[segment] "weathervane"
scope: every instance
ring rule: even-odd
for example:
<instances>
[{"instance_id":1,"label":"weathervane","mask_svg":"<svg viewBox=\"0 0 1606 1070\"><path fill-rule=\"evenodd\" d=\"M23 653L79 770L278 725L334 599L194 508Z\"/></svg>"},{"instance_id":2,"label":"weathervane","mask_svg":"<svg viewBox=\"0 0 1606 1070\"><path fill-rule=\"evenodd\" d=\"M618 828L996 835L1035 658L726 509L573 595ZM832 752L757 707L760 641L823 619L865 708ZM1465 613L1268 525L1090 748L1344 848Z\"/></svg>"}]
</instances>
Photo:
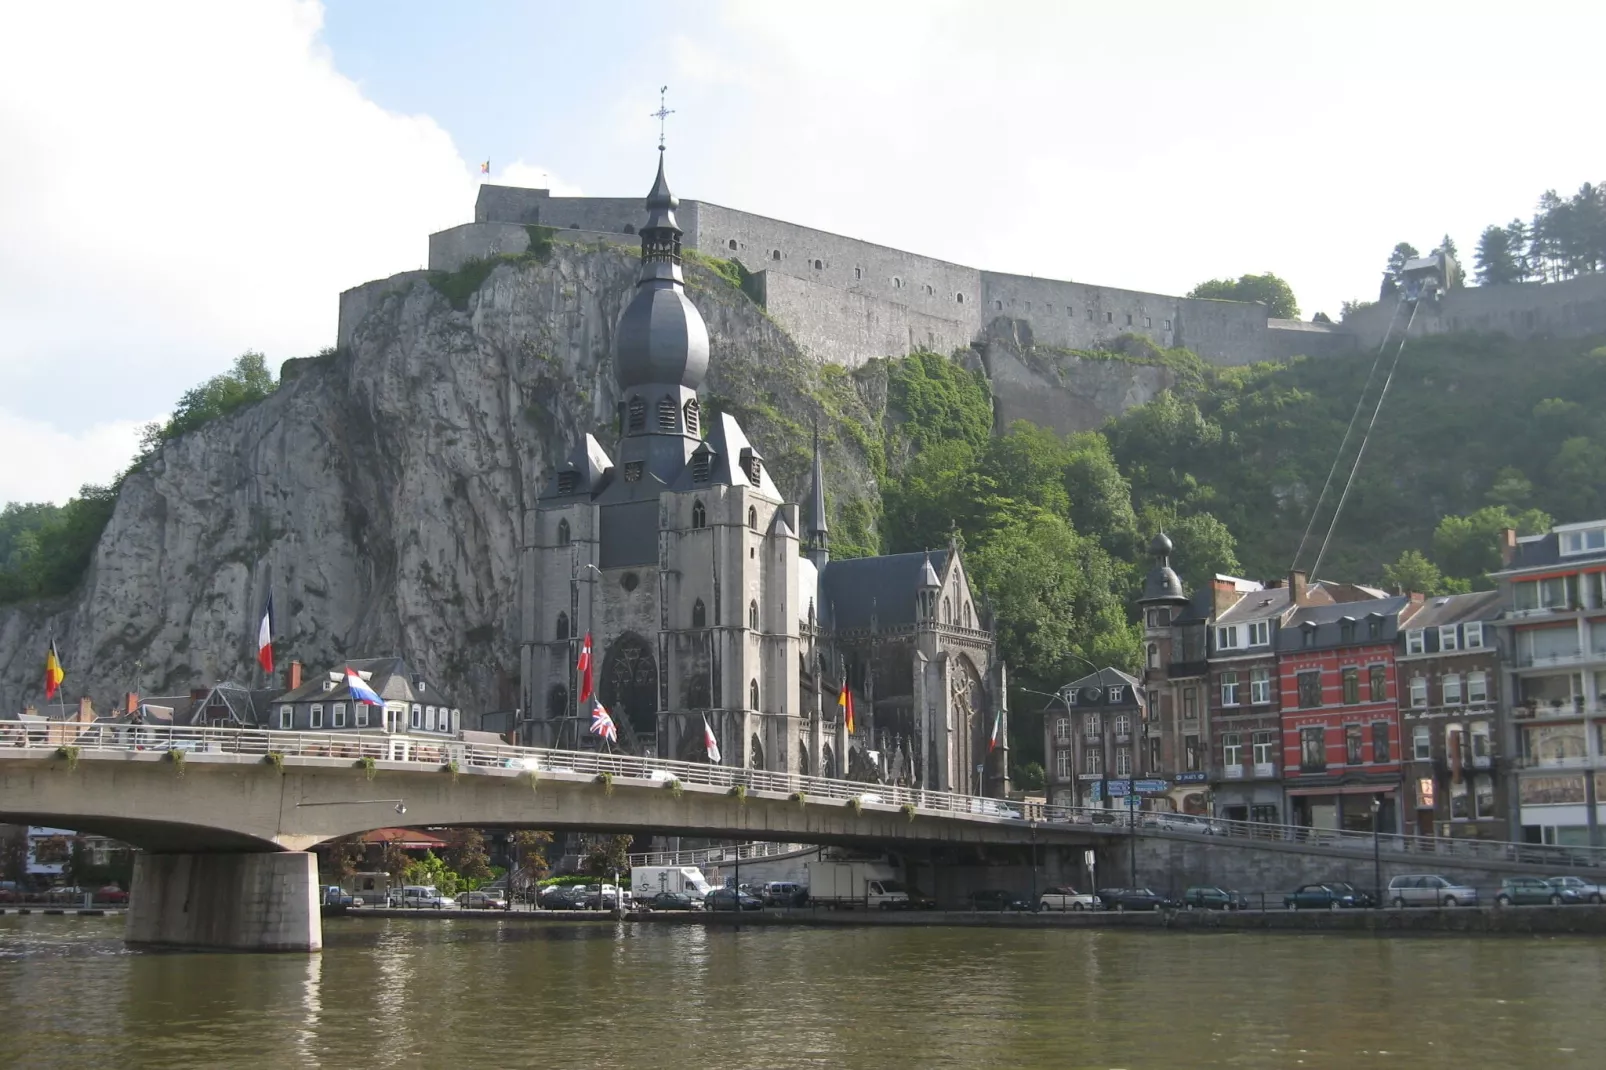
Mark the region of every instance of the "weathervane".
<instances>
[{"instance_id":1,"label":"weathervane","mask_svg":"<svg viewBox=\"0 0 1606 1070\"><path fill-rule=\"evenodd\" d=\"M675 112L671 109L667 109L666 100L667 86L662 86L660 90L660 108L649 116L660 120L660 134L659 148L662 153L665 148L665 129L667 117Z\"/></svg>"}]
</instances>

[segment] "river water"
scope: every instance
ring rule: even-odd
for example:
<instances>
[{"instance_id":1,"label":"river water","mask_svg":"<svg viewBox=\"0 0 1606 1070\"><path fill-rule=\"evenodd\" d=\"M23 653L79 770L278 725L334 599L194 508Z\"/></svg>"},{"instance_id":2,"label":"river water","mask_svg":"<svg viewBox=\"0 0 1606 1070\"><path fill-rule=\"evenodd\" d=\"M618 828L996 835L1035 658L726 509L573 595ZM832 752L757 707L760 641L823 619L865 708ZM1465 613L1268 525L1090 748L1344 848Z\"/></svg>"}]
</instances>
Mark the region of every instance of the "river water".
<instances>
[{"instance_id":1,"label":"river water","mask_svg":"<svg viewBox=\"0 0 1606 1070\"><path fill-rule=\"evenodd\" d=\"M1584 938L1460 938L907 928L707 930L697 926L330 918L321 956L129 952L121 945L121 919L0 916L0 1067L608 1067L890 1070L959 1067L1015 1068L1596 1067L1606 1064L1606 941Z\"/></svg>"}]
</instances>

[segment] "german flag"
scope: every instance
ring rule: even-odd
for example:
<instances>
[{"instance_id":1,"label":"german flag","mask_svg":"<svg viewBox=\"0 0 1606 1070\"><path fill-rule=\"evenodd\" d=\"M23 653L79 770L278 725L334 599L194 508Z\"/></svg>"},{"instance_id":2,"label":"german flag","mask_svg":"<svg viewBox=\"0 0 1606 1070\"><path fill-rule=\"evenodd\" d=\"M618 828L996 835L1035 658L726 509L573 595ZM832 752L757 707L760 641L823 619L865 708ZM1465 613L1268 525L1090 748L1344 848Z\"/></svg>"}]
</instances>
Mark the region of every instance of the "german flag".
<instances>
[{"instance_id":1,"label":"german flag","mask_svg":"<svg viewBox=\"0 0 1606 1070\"><path fill-rule=\"evenodd\" d=\"M45 695L47 700L55 697L65 676L55 641L52 636L49 644L46 661L44 676Z\"/></svg>"},{"instance_id":2,"label":"german flag","mask_svg":"<svg viewBox=\"0 0 1606 1070\"><path fill-rule=\"evenodd\" d=\"M844 676L840 691L838 704L842 712L842 717L847 733L852 734L855 730L854 706L848 679Z\"/></svg>"}]
</instances>

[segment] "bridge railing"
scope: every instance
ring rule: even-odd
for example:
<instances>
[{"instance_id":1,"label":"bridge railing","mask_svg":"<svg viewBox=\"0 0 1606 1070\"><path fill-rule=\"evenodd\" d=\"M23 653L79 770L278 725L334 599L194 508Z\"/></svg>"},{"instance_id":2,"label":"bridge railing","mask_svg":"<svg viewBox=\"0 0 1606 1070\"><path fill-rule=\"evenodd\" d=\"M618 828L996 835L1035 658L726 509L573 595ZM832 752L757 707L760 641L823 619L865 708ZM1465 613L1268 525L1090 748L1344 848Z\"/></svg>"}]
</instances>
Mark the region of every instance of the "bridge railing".
<instances>
[{"instance_id":1,"label":"bridge railing","mask_svg":"<svg viewBox=\"0 0 1606 1070\"><path fill-rule=\"evenodd\" d=\"M14 748L71 747L78 754L152 752L219 753L325 759L413 764L437 769L455 762L460 773L524 774L624 779L667 788L671 782L730 793L740 790L788 797L811 804L832 803L874 810L899 810L985 821L1082 825L1099 832L1143 831L1268 841L1384 854L1466 862L1512 862L1568 868L1606 866L1606 848L1405 835L1248 822L1169 813L1026 803L898 785L875 784L698 762L686 762L596 751L569 751L381 733L333 732L52 722L61 729L45 743L30 731L0 725L0 760Z\"/></svg>"},{"instance_id":2,"label":"bridge railing","mask_svg":"<svg viewBox=\"0 0 1606 1070\"><path fill-rule=\"evenodd\" d=\"M702 866L775 857L805 850L815 850L811 845L761 841L734 845L667 852L648 852L627 855L630 866Z\"/></svg>"}]
</instances>

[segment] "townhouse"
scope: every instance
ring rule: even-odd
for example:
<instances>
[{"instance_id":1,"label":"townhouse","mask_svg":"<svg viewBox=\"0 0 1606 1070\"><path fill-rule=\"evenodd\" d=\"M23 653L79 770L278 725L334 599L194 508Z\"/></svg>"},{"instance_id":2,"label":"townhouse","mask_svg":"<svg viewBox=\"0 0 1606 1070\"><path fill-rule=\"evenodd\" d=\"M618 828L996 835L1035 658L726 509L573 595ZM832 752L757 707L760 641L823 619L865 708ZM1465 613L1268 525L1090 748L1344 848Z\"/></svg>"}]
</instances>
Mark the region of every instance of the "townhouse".
<instances>
[{"instance_id":1,"label":"townhouse","mask_svg":"<svg viewBox=\"0 0 1606 1070\"><path fill-rule=\"evenodd\" d=\"M1400 714L1405 750L1405 833L1511 840L1507 786L1510 763L1498 744L1499 662L1493 622L1500 612L1501 598L1498 590L1428 599L1403 630L1395 652Z\"/></svg>"},{"instance_id":2,"label":"townhouse","mask_svg":"<svg viewBox=\"0 0 1606 1070\"><path fill-rule=\"evenodd\" d=\"M1601 845L1606 795L1606 523L1605 519L1557 526L1540 535L1520 538L1508 529L1502 543L1502 569L1490 575L1497 581L1501 608L1495 624L1505 662L1504 708L1510 714L1502 728L1502 741L1516 757L1515 803L1509 817L1526 842L1567 845Z\"/></svg>"},{"instance_id":3,"label":"townhouse","mask_svg":"<svg viewBox=\"0 0 1606 1070\"><path fill-rule=\"evenodd\" d=\"M1200 815L1209 814L1209 722L1207 710L1208 631L1212 608L1208 591L1189 599L1168 560L1174 544L1162 533L1151 542L1150 551L1156 560L1147 576L1139 605L1144 631L1144 666L1142 675L1147 723L1143 772L1147 779L1165 781L1165 792L1151 795L1149 807Z\"/></svg>"},{"instance_id":4,"label":"townhouse","mask_svg":"<svg viewBox=\"0 0 1606 1070\"><path fill-rule=\"evenodd\" d=\"M1288 823L1316 828L1395 832L1400 829L1402 771L1395 647L1402 625L1422 607L1421 595L1387 597L1320 605L1303 605L1297 604L1284 618L1276 642L1284 786Z\"/></svg>"},{"instance_id":5,"label":"townhouse","mask_svg":"<svg viewBox=\"0 0 1606 1070\"><path fill-rule=\"evenodd\" d=\"M1048 719L1045 754L1048 758L1049 799L1053 804L1104 808L1133 788L1144 740L1145 709L1140 680L1123 672L1107 667L1064 686L1059 693L1065 711Z\"/></svg>"}]
</instances>

